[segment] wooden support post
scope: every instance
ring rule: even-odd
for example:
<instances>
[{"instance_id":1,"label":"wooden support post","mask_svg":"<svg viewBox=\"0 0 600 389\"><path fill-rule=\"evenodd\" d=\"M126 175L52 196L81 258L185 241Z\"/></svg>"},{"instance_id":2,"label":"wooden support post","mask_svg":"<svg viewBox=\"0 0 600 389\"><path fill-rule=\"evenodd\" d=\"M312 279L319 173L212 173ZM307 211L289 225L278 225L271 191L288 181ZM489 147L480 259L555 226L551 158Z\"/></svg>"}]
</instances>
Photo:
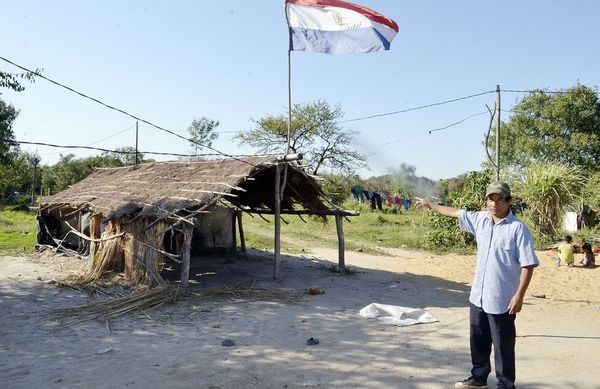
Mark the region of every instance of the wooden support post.
<instances>
[{"instance_id":1,"label":"wooden support post","mask_svg":"<svg viewBox=\"0 0 600 389\"><path fill-rule=\"evenodd\" d=\"M237 210L234 210L232 214L232 227L231 231L232 235L232 249L233 253L237 253L237 239L236 228Z\"/></svg>"},{"instance_id":2,"label":"wooden support post","mask_svg":"<svg viewBox=\"0 0 600 389\"><path fill-rule=\"evenodd\" d=\"M101 222L102 216L98 214L92 216L92 220L90 222L90 239L100 239L102 231L100 231L101 227ZM90 246L89 255L93 262L98 248L100 244L99 242L90 241Z\"/></svg>"},{"instance_id":3,"label":"wooden support post","mask_svg":"<svg viewBox=\"0 0 600 389\"><path fill-rule=\"evenodd\" d=\"M77 211L77 231L81 233L82 231L83 233L82 222L82 214L80 210L78 213ZM81 236L78 235L78 247L77 252L82 253L83 251L83 246L85 243Z\"/></svg>"},{"instance_id":4,"label":"wooden support post","mask_svg":"<svg viewBox=\"0 0 600 389\"><path fill-rule=\"evenodd\" d=\"M281 247L280 236L281 229L280 210L281 202L280 189L281 167L278 163L275 166L275 173L274 202L274 212L275 210L274 219L275 224L274 235L274 279L278 279L280 277L281 269L281 264L280 251Z\"/></svg>"},{"instance_id":5,"label":"wooden support post","mask_svg":"<svg viewBox=\"0 0 600 389\"><path fill-rule=\"evenodd\" d=\"M345 244L342 223L342 216L338 214L335 216L336 222L338 241L338 259L339 273L343 275L345 272Z\"/></svg>"},{"instance_id":6,"label":"wooden support post","mask_svg":"<svg viewBox=\"0 0 600 389\"><path fill-rule=\"evenodd\" d=\"M188 286L190 267L191 243L193 232L194 227L186 224L182 225L184 237L181 253L182 258L181 265L181 288L185 290Z\"/></svg>"},{"instance_id":7,"label":"wooden support post","mask_svg":"<svg viewBox=\"0 0 600 389\"><path fill-rule=\"evenodd\" d=\"M244 234L242 220L242 212L238 210L237 212L236 210L236 215L238 220L238 224L240 239L241 250L244 255L246 255L246 248Z\"/></svg>"}]
</instances>

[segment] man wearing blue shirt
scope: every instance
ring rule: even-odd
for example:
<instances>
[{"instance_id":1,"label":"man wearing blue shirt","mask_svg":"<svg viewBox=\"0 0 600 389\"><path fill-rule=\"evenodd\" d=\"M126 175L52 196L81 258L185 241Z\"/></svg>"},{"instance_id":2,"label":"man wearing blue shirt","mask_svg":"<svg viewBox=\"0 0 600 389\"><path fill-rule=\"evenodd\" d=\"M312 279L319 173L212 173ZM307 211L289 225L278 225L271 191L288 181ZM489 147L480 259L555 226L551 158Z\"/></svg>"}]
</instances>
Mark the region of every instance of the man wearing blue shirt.
<instances>
[{"instance_id":1,"label":"man wearing blue shirt","mask_svg":"<svg viewBox=\"0 0 600 389\"><path fill-rule=\"evenodd\" d=\"M474 234L477 242L477 254L476 269L469 298L470 306L470 341L472 365L471 377L455 384L455 388L487 388L487 378L491 371L490 356L493 343L495 352L495 370L499 388L515 389L515 342L516 334L514 321L517 313L521 311L524 296L531 279L534 269L539 263L535 253L530 233L525 224L514 216L510 210L512 198L508 184L501 182L493 182L487 187L486 198L488 211L472 212L436 204L424 199L418 198L415 207L430 209L440 214L458 219L461 230Z\"/></svg>"}]
</instances>

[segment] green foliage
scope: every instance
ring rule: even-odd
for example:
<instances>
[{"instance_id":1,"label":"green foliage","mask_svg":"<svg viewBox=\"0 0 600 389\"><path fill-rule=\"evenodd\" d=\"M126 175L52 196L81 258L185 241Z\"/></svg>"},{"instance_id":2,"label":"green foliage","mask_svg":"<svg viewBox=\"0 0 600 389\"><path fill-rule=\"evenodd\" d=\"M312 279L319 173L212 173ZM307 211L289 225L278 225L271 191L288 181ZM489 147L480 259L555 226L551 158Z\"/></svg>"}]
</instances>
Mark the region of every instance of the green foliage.
<instances>
[{"instance_id":1,"label":"green foliage","mask_svg":"<svg viewBox=\"0 0 600 389\"><path fill-rule=\"evenodd\" d=\"M456 208L474 211L479 211L485 207L485 198L486 188L490 181L490 172L482 171L484 172L470 172L464 178L461 189L448 194L448 198L450 205ZM457 221L453 218L447 217L427 210L430 223L433 228L426 235L426 239L430 247L434 247L438 248L443 247L466 247L474 242L472 235L464 233L459 229Z\"/></svg>"},{"instance_id":2,"label":"green foliage","mask_svg":"<svg viewBox=\"0 0 600 389\"><path fill-rule=\"evenodd\" d=\"M6 103L0 99L0 163L5 164L9 162L16 146L14 134L12 128L12 124L18 115L18 111L11 105Z\"/></svg>"},{"instance_id":3,"label":"green foliage","mask_svg":"<svg viewBox=\"0 0 600 389\"><path fill-rule=\"evenodd\" d=\"M20 81L25 80L33 83L35 80L35 75L41 73L43 69L35 69L34 72L16 73L9 73L0 71L0 87L8 88L14 91L19 92L23 91L25 88Z\"/></svg>"},{"instance_id":4,"label":"green foliage","mask_svg":"<svg viewBox=\"0 0 600 389\"><path fill-rule=\"evenodd\" d=\"M535 91L524 97L513 109L514 113L508 122L501 125L501 162L516 167L525 167L535 162L552 163L560 163L572 167L580 167L583 171L592 172L596 171L600 165L600 105L597 91L582 85L577 85L561 93L548 93L541 91ZM489 145L495 144L495 134L492 134Z\"/></svg>"},{"instance_id":5,"label":"green foliage","mask_svg":"<svg viewBox=\"0 0 600 389\"><path fill-rule=\"evenodd\" d=\"M325 180L322 184L323 189L332 203L340 206L347 200L350 195L350 190L352 186L356 185L356 178L350 177L344 175L338 174L326 174L321 177Z\"/></svg>"},{"instance_id":6,"label":"green foliage","mask_svg":"<svg viewBox=\"0 0 600 389\"><path fill-rule=\"evenodd\" d=\"M18 151L12 155L11 160L4 164L0 164L0 203L6 204L9 203L15 203L19 197L15 198L14 192L18 192L30 200L31 192L31 188L33 180L34 162L39 162L39 157L32 153ZM39 179L39 169L36 175ZM39 181L36 179L36 189Z\"/></svg>"},{"instance_id":7,"label":"green foliage","mask_svg":"<svg viewBox=\"0 0 600 389\"><path fill-rule=\"evenodd\" d=\"M123 166L121 161L113 155L93 156L84 158L76 159L74 154L63 155L61 154L58 161L55 165L42 167L42 187L46 195L48 191L52 194L65 189L89 175L98 167L118 167Z\"/></svg>"},{"instance_id":8,"label":"green foliage","mask_svg":"<svg viewBox=\"0 0 600 389\"><path fill-rule=\"evenodd\" d=\"M290 149L292 153L302 153L304 157L304 163L310 165L312 174L318 174L322 168L326 168L333 172L350 175L360 168L366 166L366 157L358 152L353 147L355 132L342 129L337 123L343 116L340 106L330 107L327 102L319 100L311 104L297 104L293 106L290 135ZM249 131L240 133L233 138L241 144L247 144L258 149L258 153L279 153L284 154L287 150L288 118L288 114L275 116L270 115L255 121L255 127Z\"/></svg>"},{"instance_id":9,"label":"green foliage","mask_svg":"<svg viewBox=\"0 0 600 389\"><path fill-rule=\"evenodd\" d=\"M583 188L582 195L582 202L587 205L596 210L600 210L600 171L596 171L588 176L586 183Z\"/></svg>"},{"instance_id":10,"label":"green foliage","mask_svg":"<svg viewBox=\"0 0 600 389\"><path fill-rule=\"evenodd\" d=\"M0 211L0 254L6 255L11 254L31 253L34 249L36 241L36 227L35 212L23 211L17 211L4 209Z\"/></svg>"},{"instance_id":11,"label":"green foliage","mask_svg":"<svg viewBox=\"0 0 600 389\"><path fill-rule=\"evenodd\" d=\"M134 147L130 146L123 147L118 147L114 150L117 152L103 152L99 160L95 160L102 164L107 164L110 166L131 166L136 164L136 151ZM140 163L152 162L154 160L146 160L143 153L137 151L137 162ZM91 157L94 158L99 158L97 157Z\"/></svg>"},{"instance_id":12,"label":"green foliage","mask_svg":"<svg viewBox=\"0 0 600 389\"><path fill-rule=\"evenodd\" d=\"M579 168L575 168L559 163L536 163L525 169L522 179L516 181L512 189L514 193L519 195L528 205L528 215L532 221L534 230L542 236L552 239L559 235L558 228L562 219L564 212L567 207L577 208L581 201L580 195L586 181L585 177Z\"/></svg>"}]
</instances>

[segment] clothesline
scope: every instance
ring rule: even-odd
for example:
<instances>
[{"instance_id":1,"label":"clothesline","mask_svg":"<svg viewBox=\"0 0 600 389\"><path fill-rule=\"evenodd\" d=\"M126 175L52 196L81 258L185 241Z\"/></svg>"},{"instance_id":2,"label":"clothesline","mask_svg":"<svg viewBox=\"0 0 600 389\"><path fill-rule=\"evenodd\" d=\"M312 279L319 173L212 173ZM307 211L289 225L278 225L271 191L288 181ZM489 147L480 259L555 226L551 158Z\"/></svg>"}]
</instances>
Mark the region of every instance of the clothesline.
<instances>
[{"instance_id":1,"label":"clothesline","mask_svg":"<svg viewBox=\"0 0 600 389\"><path fill-rule=\"evenodd\" d=\"M377 209L382 210L384 204L389 207L398 206L403 206L407 211L411 204L411 199L407 198L403 198L396 195L391 195L387 193L383 192L378 192L366 190L359 187L352 187L350 191L354 198L360 203L366 202L370 201L371 205L371 209Z\"/></svg>"}]
</instances>

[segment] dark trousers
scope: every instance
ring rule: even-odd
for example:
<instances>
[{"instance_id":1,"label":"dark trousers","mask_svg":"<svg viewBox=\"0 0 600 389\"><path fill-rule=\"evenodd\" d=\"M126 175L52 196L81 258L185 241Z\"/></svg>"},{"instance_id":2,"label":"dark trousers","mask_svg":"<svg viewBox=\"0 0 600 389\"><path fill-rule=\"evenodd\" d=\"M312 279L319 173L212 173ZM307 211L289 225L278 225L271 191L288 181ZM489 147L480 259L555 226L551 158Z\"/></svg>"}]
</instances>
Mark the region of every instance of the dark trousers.
<instances>
[{"instance_id":1,"label":"dark trousers","mask_svg":"<svg viewBox=\"0 0 600 389\"><path fill-rule=\"evenodd\" d=\"M470 303L470 342L472 365L471 375L475 378L486 383L491 370L490 356L492 344L494 345L495 363L495 370L498 383L498 388L503 388L510 389L515 388L514 384L515 378L515 344L516 332L514 323L516 315L511 315L507 312L502 314L489 314L485 312L480 308Z\"/></svg>"}]
</instances>

